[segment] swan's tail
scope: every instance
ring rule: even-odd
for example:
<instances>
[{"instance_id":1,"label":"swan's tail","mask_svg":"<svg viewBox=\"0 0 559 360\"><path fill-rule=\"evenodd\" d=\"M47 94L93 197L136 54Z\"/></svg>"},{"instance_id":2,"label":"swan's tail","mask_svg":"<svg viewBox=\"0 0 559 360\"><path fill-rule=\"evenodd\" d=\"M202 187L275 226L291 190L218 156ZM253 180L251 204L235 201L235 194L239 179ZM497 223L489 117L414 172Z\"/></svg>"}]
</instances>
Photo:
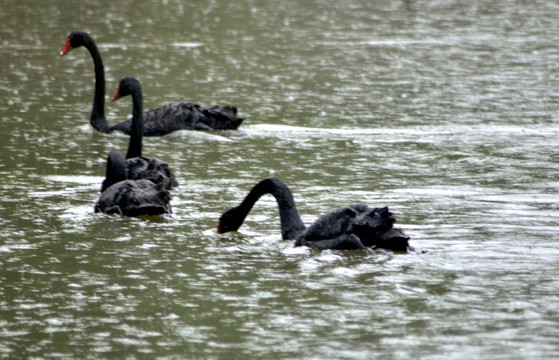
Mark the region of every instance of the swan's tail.
<instances>
[{"instance_id":1,"label":"swan's tail","mask_svg":"<svg viewBox=\"0 0 559 360\"><path fill-rule=\"evenodd\" d=\"M199 121L203 123L206 126L214 130L236 130L240 126L244 119L245 118L237 118L237 107L228 105L222 107L217 105L214 106L201 109L201 115Z\"/></svg>"}]
</instances>

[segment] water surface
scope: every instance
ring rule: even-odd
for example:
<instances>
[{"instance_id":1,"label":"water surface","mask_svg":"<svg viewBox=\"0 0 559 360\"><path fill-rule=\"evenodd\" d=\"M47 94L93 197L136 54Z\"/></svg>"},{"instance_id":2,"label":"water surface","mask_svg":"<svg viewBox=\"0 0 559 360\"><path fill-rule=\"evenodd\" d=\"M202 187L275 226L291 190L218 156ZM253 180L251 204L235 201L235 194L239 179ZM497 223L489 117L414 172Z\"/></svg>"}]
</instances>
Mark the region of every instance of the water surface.
<instances>
[{"instance_id":1,"label":"water surface","mask_svg":"<svg viewBox=\"0 0 559 360\"><path fill-rule=\"evenodd\" d=\"M559 221L559 162L557 6L553 1L308 1L151 1L141 5L131 1L26 1L3 2L0 17L0 133L4 136L0 146L0 358L66 358L70 359L147 358L364 359L549 359L559 357ZM93 213L109 150L126 151L127 136L96 133L88 123L94 84L92 59L84 48L59 57L69 31L88 30L99 44L107 74L107 97L112 96L121 76L136 76L142 83L146 109L170 101L187 100L204 104L235 104L244 118L243 135L184 131L145 140L144 154L168 161L181 183L172 196L173 215L157 219L130 219ZM389 206L418 251L407 255L386 253L369 256L356 252L310 251L281 240L275 200L264 196L238 233L216 235L218 215L240 202L254 184L271 175L290 185L304 221L308 224L325 212L354 203ZM132 102L128 99L107 106L107 117L112 124L130 115Z\"/></svg>"}]
</instances>

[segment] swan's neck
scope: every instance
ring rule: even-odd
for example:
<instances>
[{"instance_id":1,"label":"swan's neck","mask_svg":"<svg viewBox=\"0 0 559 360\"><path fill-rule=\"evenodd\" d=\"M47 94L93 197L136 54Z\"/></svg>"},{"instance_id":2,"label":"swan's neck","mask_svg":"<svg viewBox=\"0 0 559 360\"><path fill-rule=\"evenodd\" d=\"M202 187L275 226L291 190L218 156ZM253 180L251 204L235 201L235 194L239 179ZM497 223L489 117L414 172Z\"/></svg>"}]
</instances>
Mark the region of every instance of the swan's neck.
<instances>
[{"instance_id":1,"label":"swan's neck","mask_svg":"<svg viewBox=\"0 0 559 360\"><path fill-rule=\"evenodd\" d=\"M105 179L102 184L101 192L105 191L110 186L121 181L126 180L126 164L120 153L115 150L109 152L107 160L106 175Z\"/></svg>"},{"instance_id":2,"label":"swan's neck","mask_svg":"<svg viewBox=\"0 0 559 360\"><path fill-rule=\"evenodd\" d=\"M142 141L144 128L143 113L143 103L141 87L137 86L133 86L130 90L133 102L133 116L132 120L130 136L130 140L128 150L126 158L141 157L142 155Z\"/></svg>"},{"instance_id":3,"label":"swan's neck","mask_svg":"<svg viewBox=\"0 0 559 360\"><path fill-rule=\"evenodd\" d=\"M278 180L273 178L269 178L261 181L251 191L239 207L242 211L243 220L259 198L265 194L270 194L274 196L278 204L281 225L282 237L284 240L295 239L301 232L305 230L305 226L302 221L296 207L291 191L285 184Z\"/></svg>"},{"instance_id":4,"label":"swan's neck","mask_svg":"<svg viewBox=\"0 0 559 360\"><path fill-rule=\"evenodd\" d=\"M105 117L105 75L104 68L101 56L97 47L93 40L94 39L87 39L85 46L88 50L93 58L95 70L95 90L94 101L90 121L91 125L97 130L104 133L110 132L109 126Z\"/></svg>"}]
</instances>

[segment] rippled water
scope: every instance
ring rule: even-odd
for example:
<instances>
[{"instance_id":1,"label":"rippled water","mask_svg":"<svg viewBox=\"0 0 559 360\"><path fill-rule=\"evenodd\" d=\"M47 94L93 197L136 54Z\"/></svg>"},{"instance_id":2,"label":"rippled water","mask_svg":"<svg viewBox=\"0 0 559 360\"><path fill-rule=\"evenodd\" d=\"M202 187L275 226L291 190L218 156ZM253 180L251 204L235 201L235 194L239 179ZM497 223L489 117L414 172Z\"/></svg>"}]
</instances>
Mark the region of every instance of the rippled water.
<instances>
[{"instance_id":1,"label":"rippled water","mask_svg":"<svg viewBox=\"0 0 559 360\"><path fill-rule=\"evenodd\" d=\"M0 154L0 358L148 358L371 359L547 359L559 357L559 194L559 163L557 4L552 1L285 1L118 1L33 1L3 2L0 17L0 108L2 112ZM88 123L94 84L92 61L84 48L58 58L68 32L87 29L98 42L107 73L107 96L113 95L119 78L132 74L143 83L145 108L181 99L205 104L235 104L246 119L241 134L213 134L184 131L145 140L144 154L169 162L181 184L173 193L173 215L159 219L131 219L93 213L108 151L127 148L127 136L97 134ZM372 206L389 205L418 252L405 255L326 251L319 253L281 241L276 203L270 196L261 199L238 233L216 235L217 217L240 201L256 182L272 175L289 184L306 224L332 209L363 201ZM132 111L127 100L107 105L109 122L118 122Z\"/></svg>"}]
</instances>

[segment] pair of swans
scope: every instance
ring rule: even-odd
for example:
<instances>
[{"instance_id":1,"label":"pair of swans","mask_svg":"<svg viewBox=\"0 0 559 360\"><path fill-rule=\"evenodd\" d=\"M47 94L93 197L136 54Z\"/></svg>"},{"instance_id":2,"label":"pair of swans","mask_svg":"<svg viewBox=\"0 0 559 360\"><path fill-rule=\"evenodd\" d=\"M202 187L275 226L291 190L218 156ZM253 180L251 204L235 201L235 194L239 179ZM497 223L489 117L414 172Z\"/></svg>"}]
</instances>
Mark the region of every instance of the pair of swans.
<instances>
[{"instance_id":1,"label":"pair of swans","mask_svg":"<svg viewBox=\"0 0 559 360\"><path fill-rule=\"evenodd\" d=\"M185 129L190 130L236 130L242 122L244 118L237 118L237 108L233 106L218 106L204 107L190 102L166 103L156 108L146 111L143 115L145 125L143 131L145 136L161 136L177 130ZM88 50L94 62L95 74L95 95L90 120L91 125L98 131L104 133L110 133L114 131L119 131L129 135L132 128L132 120L130 119L114 125L110 125L105 118L105 75L103 62L99 51L92 37L87 32L77 31L69 34L65 46L59 56L63 56L73 49L83 46Z\"/></svg>"},{"instance_id":2,"label":"pair of swans","mask_svg":"<svg viewBox=\"0 0 559 360\"><path fill-rule=\"evenodd\" d=\"M169 189L179 185L167 164L159 160L142 157L142 140L144 135L161 135L155 131L162 122L154 120L153 114L158 113L155 109L144 113L141 86L138 80L132 77L126 77L120 80L117 92L113 98L113 102L128 94L132 97L133 113L132 119L110 127L104 116L104 76L103 67L99 53L92 39L87 33L75 32L69 35L66 46L61 54L65 54L72 48L83 45L87 47L94 60L96 72L96 84L95 99L90 123L101 132L123 131L131 136L125 161L119 152L114 150L109 153L107 162L106 177L102 185L102 193L95 206L95 212L115 213L127 216L156 215L171 212ZM408 238L401 229L393 227L395 220L388 208L371 208L364 204L358 204L336 210L321 217L307 228L300 217L290 190L285 184L277 179L269 178L261 181L250 191L241 204L225 212L220 217L217 230L219 234L238 230L254 205L260 197L266 194L272 194L278 203L282 237L285 240L295 240L295 246L307 246L322 250L328 249L343 250L361 250L369 252L377 247L397 251L407 251L409 247ZM236 114L236 109L232 107L224 108L213 107L212 111ZM168 109L174 104L167 104ZM144 119L147 114L152 117ZM197 104L194 108L201 109ZM159 112L166 113L166 109Z\"/></svg>"}]
</instances>

